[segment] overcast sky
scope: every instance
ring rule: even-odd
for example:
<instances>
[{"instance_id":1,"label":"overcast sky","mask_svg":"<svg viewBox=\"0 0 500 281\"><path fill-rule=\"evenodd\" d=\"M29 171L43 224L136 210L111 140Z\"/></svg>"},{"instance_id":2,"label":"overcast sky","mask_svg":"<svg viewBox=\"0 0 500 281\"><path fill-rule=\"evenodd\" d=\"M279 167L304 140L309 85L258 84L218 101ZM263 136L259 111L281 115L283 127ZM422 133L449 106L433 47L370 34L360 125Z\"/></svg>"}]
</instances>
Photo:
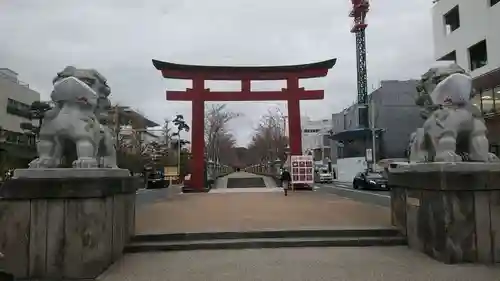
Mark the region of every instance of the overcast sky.
<instances>
[{"instance_id":1,"label":"overcast sky","mask_svg":"<svg viewBox=\"0 0 500 281\"><path fill-rule=\"evenodd\" d=\"M165 80L152 65L151 59L190 64L221 65L274 65L301 64L337 58L337 64L324 79L300 82L308 89L325 89L325 100L301 102L302 114L315 119L325 118L351 104L356 98L355 36L349 32L352 21L348 16L351 1L343 0L107 0L63 1L59 0L0 0L0 67L10 68L20 74L20 78L42 94L42 99L48 99L51 89L51 79L68 64L83 68L95 68L107 78L112 89L112 101L135 108L157 122L177 114L184 114L187 120L191 120L189 102L166 102L165 89L183 89L190 84L183 81ZM418 78L432 63L431 0L408 1L376 0L372 4L368 19L367 39L369 88L376 87L380 80ZM245 115L230 124L239 144L247 143L260 117L270 107L279 106L286 113L284 102L230 102L228 108ZM255 89L281 89L280 82L253 84ZM212 89L235 89L234 83L215 82L209 84Z\"/></svg>"}]
</instances>

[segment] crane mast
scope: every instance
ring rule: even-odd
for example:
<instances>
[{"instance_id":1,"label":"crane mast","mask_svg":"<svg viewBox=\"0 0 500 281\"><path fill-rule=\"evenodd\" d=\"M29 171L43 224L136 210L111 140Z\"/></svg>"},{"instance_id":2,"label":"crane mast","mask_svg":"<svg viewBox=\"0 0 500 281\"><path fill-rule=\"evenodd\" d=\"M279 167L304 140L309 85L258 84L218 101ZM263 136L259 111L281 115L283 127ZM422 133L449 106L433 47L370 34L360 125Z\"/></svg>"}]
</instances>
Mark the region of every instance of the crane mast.
<instances>
[{"instance_id":1,"label":"crane mast","mask_svg":"<svg viewBox=\"0 0 500 281\"><path fill-rule=\"evenodd\" d=\"M356 46L357 68L357 102L359 106L359 126L367 128L369 125L367 95L368 95L367 88L367 76L366 53L366 43L365 32L367 25L365 21L366 16L369 10L370 5L368 0L351 0L352 5L352 9L349 15L354 20L354 24L351 29L351 33L355 33L356 37Z\"/></svg>"}]
</instances>

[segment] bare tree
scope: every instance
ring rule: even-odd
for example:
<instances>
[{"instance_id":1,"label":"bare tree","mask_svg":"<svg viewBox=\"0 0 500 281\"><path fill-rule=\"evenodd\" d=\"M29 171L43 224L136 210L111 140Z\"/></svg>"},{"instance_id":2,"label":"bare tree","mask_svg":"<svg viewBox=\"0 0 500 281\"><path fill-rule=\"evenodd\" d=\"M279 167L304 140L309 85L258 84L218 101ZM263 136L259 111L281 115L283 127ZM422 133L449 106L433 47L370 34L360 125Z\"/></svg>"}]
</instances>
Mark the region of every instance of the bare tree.
<instances>
[{"instance_id":1,"label":"bare tree","mask_svg":"<svg viewBox=\"0 0 500 281\"><path fill-rule=\"evenodd\" d=\"M164 121L162 128L162 136L163 140L162 141L164 145L170 146L172 139L172 135L173 133L171 125L171 120L165 118Z\"/></svg>"},{"instance_id":2,"label":"bare tree","mask_svg":"<svg viewBox=\"0 0 500 281\"><path fill-rule=\"evenodd\" d=\"M255 164L261 162L273 161L278 159L284 161L285 159L285 149L287 146L288 140L285 133L285 124L284 117L278 109L270 109L267 114L262 117L259 124L255 130L255 133L249 146L248 147L248 154L249 158L245 161L248 164Z\"/></svg>"},{"instance_id":3,"label":"bare tree","mask_svg":"<svg viewBox=\"0 0 500 281\"><path fill-rule=\"evenodd\" d=\"M227 124L232 120L241 116L241 114L227 110L225 104L217 104L209 107L205 112L205 150L210 159L222 161L221 156L227 153L233 153L232 149L231 151L227 150L234 147L235 143L234 137L227 129ZM225 156L224 162L229 160L226 154Z\"/></svg>"}]
</instances>

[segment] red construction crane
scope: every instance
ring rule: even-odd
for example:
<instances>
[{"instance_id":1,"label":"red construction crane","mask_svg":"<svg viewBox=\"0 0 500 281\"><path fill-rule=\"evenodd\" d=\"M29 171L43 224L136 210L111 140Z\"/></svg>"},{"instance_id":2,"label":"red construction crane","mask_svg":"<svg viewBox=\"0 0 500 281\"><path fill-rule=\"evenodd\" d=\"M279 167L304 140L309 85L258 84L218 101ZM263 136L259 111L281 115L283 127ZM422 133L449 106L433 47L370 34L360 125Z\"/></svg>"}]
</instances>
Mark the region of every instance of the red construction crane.
<instances>
[{"instance_id":1,"label":"red construction crane","mask_svg":"<svg viewBox=\"0 0 500 281\"><path fill-rule=\"evenodd\" d=\"M351 32L356 34L356 45L357 67L357 88L358 92L357 99L357 103L364 109L360 111L359 116L360 118L359 123L361 127L369 127L367 104L367 78L366 55L366 49L365 30L367 26L365 19L370 7L369 0L351 0L352 4L352 9L349 16L354 18L354 24L351 30Z\"/></svg>"}]
</instances>

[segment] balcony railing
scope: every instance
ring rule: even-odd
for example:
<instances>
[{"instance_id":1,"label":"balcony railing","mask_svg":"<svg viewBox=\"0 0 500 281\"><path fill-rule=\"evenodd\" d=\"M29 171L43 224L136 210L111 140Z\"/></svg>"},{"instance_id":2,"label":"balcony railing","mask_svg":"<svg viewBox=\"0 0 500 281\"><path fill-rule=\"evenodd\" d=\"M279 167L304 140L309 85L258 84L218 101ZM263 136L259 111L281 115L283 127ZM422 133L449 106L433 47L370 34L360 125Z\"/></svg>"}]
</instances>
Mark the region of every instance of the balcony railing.
<instances>
[{"instance_id":1,"label":"balcony railing","mask_svg":"<svg viewBox=\"0 0 500 281\"><path fill-rule=\"evenodd\" d=\"M28 119L30 119L31 115L32 114L28 111L30 110L23 110L15 106L11 105L7 105L6 112L7 110L7 113L21 117Z\"/></svg>"}]
</instances>

